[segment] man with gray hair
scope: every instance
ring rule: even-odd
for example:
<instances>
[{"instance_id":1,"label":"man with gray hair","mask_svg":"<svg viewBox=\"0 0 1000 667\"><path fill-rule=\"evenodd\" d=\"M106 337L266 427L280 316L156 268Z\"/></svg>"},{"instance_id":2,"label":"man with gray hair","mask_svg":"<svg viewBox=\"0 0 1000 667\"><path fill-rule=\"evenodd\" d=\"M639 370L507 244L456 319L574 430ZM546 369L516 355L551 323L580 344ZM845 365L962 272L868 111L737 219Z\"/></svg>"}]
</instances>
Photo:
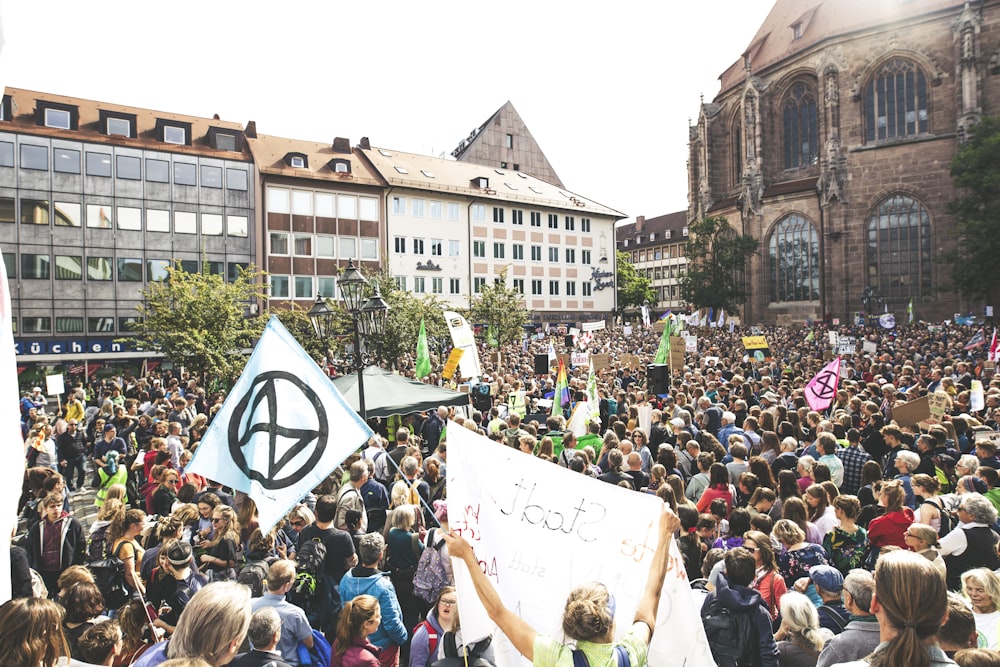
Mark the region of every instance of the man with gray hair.
<instances>
[{"instance_id":1,"label":"man with gray hair","mask_svg":"<svg viewBox=\"0 0 1000 667\"><path fill-rule=\"evenodd\" d=\"M284 628L280 638L268 650L276 651L287 664L294 666L299 664L297 646L300 641L311 649L313 645L313 634L305 613L301 608L287 601L285 596L295 584L296 572L295 562L289 560L277 560L268 569L266 584L266 590L262 596L251 601L251 609L255 612L254 616L266 609L272 610L279 620L279 627ZM251 642L255 648L260 648L264 645L255 642L251 633ZM251 620L251 632L253 627Z\"/></svg>"},{"instance_id":2,"label":"man with gray hair","mask_svg":"<svg viewBox=\"0 0 1000 667\"><path fill-rule=\"evenodd\" d=\"M875 584L873 574L864 569L851 569L843 583L843 593L844 605L850 614L850 619L843 632L828 640L817 662L817 667L827 667L844 662L859 660L872 653L880 641L880 631L878 621L870 609Z\"/></svg>"},{"instance_id":3,"label":"man with gray hair","mask_svg":"<svg viewBox=\"0 0 1000 667\"><path fill-rule=\"evenodd\" d=\"M368 523L361 489L369 479L368 464L365 460L358 460L351 465L349 475L350 482L342 486L338 493L335 526L341 530L348 530L346 516L348 511L355 510L361 513L361 522L360 527L361 531L366 532L368 527Z\"/></svg>"},{"instance_id":4,"label":"man with gray hair","mask_svg":"<svg viewBox=\"0 0 1000 667\"><path fill-rule=\"evenodd\" d=\"M277 611L270 607L264 607L254 612L251 618L247 634L252 650L237 657L229 664L233 667L290 667L276 647L281 637L282 621Z\"/></svg>"}]
</instances>

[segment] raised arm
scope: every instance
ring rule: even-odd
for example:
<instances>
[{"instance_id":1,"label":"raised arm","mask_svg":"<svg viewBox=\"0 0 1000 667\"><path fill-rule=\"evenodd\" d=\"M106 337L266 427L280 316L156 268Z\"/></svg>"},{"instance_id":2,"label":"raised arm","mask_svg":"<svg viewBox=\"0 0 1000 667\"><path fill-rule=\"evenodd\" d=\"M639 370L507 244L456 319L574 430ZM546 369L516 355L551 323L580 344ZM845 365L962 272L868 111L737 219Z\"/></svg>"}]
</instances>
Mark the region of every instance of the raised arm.
<instances>
[{"instance_id":1,"label":"raised arm","mask_svg":"<svg viewBox=\"0 0 1000 667\"><path fill-rule=\"evenodd\" d=\"M670 545L674 534L680 525L678 516L664 503L659 523L659 537L656 550L653 556L646 585L636 609L634 624L641 624L646 627L635 628L634 632L648 643L655 627L656 617L661 595L662 588L668 567Z\"/></svg>"},{"instance_id":2,"label":"raised arm","mask_svg":"<svg viewBox=\"0 0 1000 667\"><path fill-rule=\"evenodd\" d=\"M482 570L468 542L457 533L443 533L450 556L462 560L469 571L477 594L489 616L500 628L521 654L529 660L533 660L533 645L538 632L522 619L504 606L497 592Z\"/></svg>"}]
</instances>

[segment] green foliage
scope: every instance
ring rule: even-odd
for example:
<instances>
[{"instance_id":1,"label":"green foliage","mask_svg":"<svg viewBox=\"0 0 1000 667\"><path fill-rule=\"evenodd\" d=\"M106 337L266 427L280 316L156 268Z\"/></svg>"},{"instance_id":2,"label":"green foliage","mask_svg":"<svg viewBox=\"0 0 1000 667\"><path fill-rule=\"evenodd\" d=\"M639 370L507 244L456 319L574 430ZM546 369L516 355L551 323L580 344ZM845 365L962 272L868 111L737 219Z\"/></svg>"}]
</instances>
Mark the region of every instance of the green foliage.
<instances>
[{"instance_id":1,"label":"green foliage","mask_svg":"<svg viewBox=\"0 0 1000 667\"><path fill-rule=\"evenodd\" d=\"M220 381L226 386L239 375L248 359L241 351L252 347L267 321L262 317L244 315L249 304L265 299L265 291L261 273L252 267L241 272L234 282L228 284L223 276L211 274L204 270L194 273L185 272L178 262L167 269L167 279L149 282L143 291L144 303L137 307L139 321L133 326L137 337L147 349L159 351L175 364L184 366L203 377L205 382Z\"/></svg>"},{"instance_id":2,"label":"green foliage","mask_svg":"<svg viewBox=\"0 0 1000 667\"><path fill-rule=\"evenodd\" d=\"M297 306L293 302L289 308L271 311L273 315L277 316L281 322L308 354L312 358L316 360L322 360L326 354L323 343L318 337L308 315L308 310Z\"/></svg>"},{"instance_id":3,"label":"green foliage","mask_svg":"<svg viewBox=\"0 0 1000 667\"><path fill-rule=\"evenodd\" d=\"M949 264L952 283L962 296L969 299L982 299L989 303L995 302L999 294L995 281L988 279L995 269L996 259L1000 254L1000 153L1000 117L987 117L972 131L953 159L951 165L951 174L960 194L949 206L949 211L956 217L957 247L940 258Z\"/></svg>"},{"instance_id":4,"label":"green foliage","mask_svg":"<svg viewBox=\"0 0 1000 667\"><path fill-rule=\"evenodd\" d=\"M695 308L710 307L718 312L721 307L732 312L747 299L748 290L743 277L749 259L759 251L759 241L751 236L737 234L725 217L708 217L689 225L689 236L685 248L687 263L686 272L680 281L682 298Z\"/></svg>"},{"instance_id":5,"label":"green foliage","mask_svg":"<svg viewBox=\"0 0 1000 667\"><path fill-rule=\"evenodd\" d=\"M421 318L424 319L433 369L437 369L443 363L439 358L444 345L450 346L451 341L443 313L446 303L431 294L418 298L410 292L399 289L393 277L385 271L369 277L370 281L378 283L383 298L389 306L385 335L380 342L374 342L383 361L398 369L407 369L415 364L416 348Z\"/></svg>"},{"instance_id":6,"label":"green foliage","mask_svg":"<svg viewBox=\"0 0 1000 667\"><path fill-rule=\"evenodd\" d=\"M629 254L621 251L617 251L617 272L616 279L618 295L618 307L619 311L640 307L647 300L651 306L657 302L656 291L652 288L650 279L644 275L640 275L635 267L631 262Z\"/></svg>"},{"instance_id":7,"label":"green foliage","mask_svg":"<svg viewBox=\"0 0 1000 667\"><path fill-rule=\"evenodd\" d=\"M530 312L526 307L523 296L514 289L506 285L506 270L503 270L495 283L484 285L479 294L472 300L469 319L473 323L487 325L499 345L521 341L525 325L529 323Z\"/></svg>"}]
</instances>

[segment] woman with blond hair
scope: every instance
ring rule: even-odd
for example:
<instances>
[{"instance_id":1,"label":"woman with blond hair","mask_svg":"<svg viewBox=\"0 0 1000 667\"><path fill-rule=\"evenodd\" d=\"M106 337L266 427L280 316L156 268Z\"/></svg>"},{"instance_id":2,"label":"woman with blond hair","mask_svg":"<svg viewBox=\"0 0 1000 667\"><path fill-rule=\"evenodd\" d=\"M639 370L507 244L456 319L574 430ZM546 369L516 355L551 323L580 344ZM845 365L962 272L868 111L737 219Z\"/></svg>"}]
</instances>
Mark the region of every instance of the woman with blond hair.
<instances>
[{"instance_id":1,"label":"woman with blond hair","mask_svg":"<svg viewBox=\"0 0 1000 667\"><path fill-rule=\"evenodd\" d=\"M65 664L70 655L70 649L62 628L64 611L58 603L44 598L15 598L0 606L0 646L3 654L0 660L5 667L54 667Z\"/></svg>"},{"instance_id":2,"label":"woman with blond hair","mask_svg":"<svg viewBox=\"0 0 1000 667\"><path fill-rule=\"evenodd\" d=\"M108 557L117 557L123 561L125 576L125 582L130 590L145 595L145 586L140 576L140 568L144 550L139 544L137 539L144 529L146 514L141 510L137 509L121 510L114 516L107 530ZM110 605L119 605L122 601L106 600Z\"/></svg>"},{"instance_id":3,"label":"woman with blond hair","mask_svg":"<svg viewBox=\"0 0 1000 667\"><path fill-rule=\"evenodd\" d=\"M944 579L927 559L905 550L893 550L879 558L874 574L875 588L870 607L879 622L881 642L872 654L864 659L841 664L837 667L933 667L954 664L937 644L937 635L947 615L948 598Z\"/></svg>"},{"instance_id":4,"label":"woman with blond hair","mask_svg":"<svg viewBox=\"0 0 1000 667\"><path fill-rule=\"evenodd\" d=\"M237 548L240 539L239 526L235 511L229 506L220 504L212 510L212 522L215 532L214 539L202 541L199 547L207 551L200 556L200 561L204 568L203 574L211 581L227 581L236 578L235 570L237 554Z\"/></svg>"},{"instance_id":5,"label":"woman with blond hair","mask_svg":"<svg viewBox=\"0 0 1000 667\"><path fill-rule=\"evenodd\" d=\"M976 624L979 647L997 650L1000 637L1000 590L1000 577L994 572L986 568L976 568L962 574L962 592L968 601L973 613Z\"/></svg>"},{"instance_id":6,"label":"woman with blond hair","mask_svg":"<svg viewBox=\"0 0 1000 667\"><path fill-rule=\"evenodd\" d=\"M928 525L915 522L909 526L904 534L907 546L910 550L923 556L933 563L944 577L947 573L946 564L939 551L941 547L936 530Z\"/></svg>"},{"instance_id":7,"label":"woman with blond hair","mask_svg":"<svg viewBox=\"0 0 1000 667\"><path fill-rule=\"evenodd\" d=\"M775 636L779 652L778 667L815 667L819 656L829 632L820 630L817 608L806 595L794 591L786 593L781 599L780 604L782 623Z\"/></svg>"}]
</instances>

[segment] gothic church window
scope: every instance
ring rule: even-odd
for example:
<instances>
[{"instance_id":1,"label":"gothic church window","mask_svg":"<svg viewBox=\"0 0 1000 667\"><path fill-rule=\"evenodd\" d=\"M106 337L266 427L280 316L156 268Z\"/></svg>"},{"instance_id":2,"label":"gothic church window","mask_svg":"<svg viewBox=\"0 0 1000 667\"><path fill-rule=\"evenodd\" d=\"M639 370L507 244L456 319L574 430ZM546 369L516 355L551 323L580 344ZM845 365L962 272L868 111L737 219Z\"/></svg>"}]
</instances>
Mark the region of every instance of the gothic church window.
<instances>
[{"instance_id":1,"label":"gothic church window","mask_svg":"<svg viewBox=\"0 0 1000 667\"><path fill-rule=\"evenodd\" d=\"M875 287L887 301L905 301L914 296L929 296L931 292L931 269L932 257L929 213L922 203L904 194L894 194L881 201L874 210L868 222L867 284Z\"/></svg>"},{"instance_id":2,"label":"gothic church window","mask_svg":"<svg viewBox=\"0 0 1000 667\"><path fill-rule=\"evenodd\" d=\"M768 247L769 257L769 290L771 302L819 301L819 244L817 230L807 219L797 214L790 214L776 224L771 234Z\"/></svg>"},{"instance_id":3,"label":"gothic church window","mask_svg":"<svg viewBox=\"0 0 1000 667\"><path fill-rule=\"evenodd\" d=\"M803 83L795 83L783 105L784 151L784 168L789 169L814 164L817 160L817 105L814 91Z\"/></svg>"},{"instance_id":4,"label":"gothic church window","mask_svg":"<svg viewBox=\"0 0 1000 667\"><path fill-rule=\"evenodd\" d=\"M731 137L732 141L731 147L732 163L733 185L738 186L742 180L743 162L743 140L742 125L740 121L740 117L742 110L737 110L736 117L732 125Z\"/></svg>"},{"instance_id":5,"label":"gothic church window","mask_svg":"<svg viewBox=\"0 0 1000 667\"><path fill-rule=\"evenodd\" d=\"M928 106L926 78L921 70L911 61L901 58L893 58L882 65L875 73L865 88L864 105L866 141L870 142L909 136L927 132Z\"/></svg>"}]
</instances>

